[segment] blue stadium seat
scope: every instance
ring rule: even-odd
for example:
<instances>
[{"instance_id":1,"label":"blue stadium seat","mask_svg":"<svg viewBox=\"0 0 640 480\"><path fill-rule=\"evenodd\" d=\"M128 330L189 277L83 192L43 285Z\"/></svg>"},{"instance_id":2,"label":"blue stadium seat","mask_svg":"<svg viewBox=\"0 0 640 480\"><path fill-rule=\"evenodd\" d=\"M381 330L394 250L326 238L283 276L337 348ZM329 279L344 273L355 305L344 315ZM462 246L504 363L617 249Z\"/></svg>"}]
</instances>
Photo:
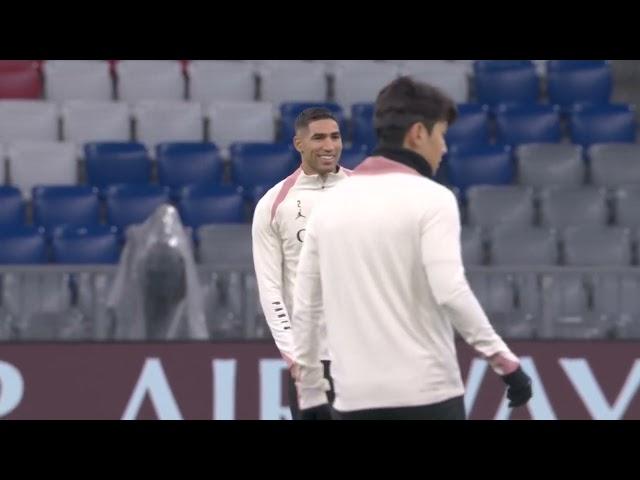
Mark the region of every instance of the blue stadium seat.
<instances>
[{"instance_id":1,"label":"blue stadium seat","mask_svg":"<svg viewBox=\"0 0 640 480\"><path fill-rule=\"evenodd\" d=\"M340 159L340 165L345 168L351 170L355 169L367 156L368 150L368 145L354 145L350 148L343 148Z\"/></svg>"},{"instance_id":2,"label":"blue stadium seat","mask_svg":"<svg viewBox=\"0 0 640 480\"><path fill-rule=\"evenodd\" d=\"M578 69L585 68L596 67L608 65L608 62L605 60L548 60L546 63L546 67L547 73L552 72L558 71Z\"/></svg>"},{"instance_id":3,"label":"blue stadium seat","mask_svg":"<svg viewBox=\"0 0 640 480\"><path fill-rule=\"evenodd\" d=\"M529 104L531 105L505 106L498 107L496 115L497 137L497 142L514 146L530 143L556 143L561 141L562 135L559 108L551 105Z\"/></svg>"},{"instance_id":4,"label":"blue stadium seat","mask_svg":"<svg viewBox=\"0 0 640 480\"><path fill-rule=\"evenodd\" d=\"M53 262L61 264L114 264L118 262L120 254L120 248L117 228L99 225L98 226L75 228L77 227L67 227L56 229L53 236L52 245Z\"/></svg>"},{"instance_id":5,"label":"blue stadium seat","mask_svg":"<svg viewBox=\"0 0 640 480\"><path fill-rule=\"evenodd\" d=\"M505 70L510 69L526 67L532 67L534 63L530 60L475 60L473 63L473 68L475 73L481 72Z\"/></svg>"},{"instance_id":6,"label":"blue stadium seat","mask_svg":"<svg viewBox=\"0 0 640 480\"><path fill-rule=\"evenodd\" d=\"M151 173L151 165L148 153L143 144L134 142L95 142L86 144L84 148L85 152L87 178L88 184L103 188L115 184L143 184L149 182Z\"/></svg>"},{"instance_id":7,"label":"blue stadium seat","mask_svg":"<svg viewBox=\"0 0 640 480\"><path fill-rule=\"evenodd\" d=\"M281 116L280 131L278 137L282 143L291 143L295 133L294 123L298 115L304 110L311 107L324 107L331 111L336 117L343 136L346 137L347 131L347 127L342 108L338 104L332 103L327 103L287 102L280 105L280 118Z\"/></svg>"},{"instance_id":8,"label":"blue stadium seat","mask_svg":"<svg viewBox=\"0 0 640 480\"><path fill-rule=\"evenodd\" d=\"M195 229L206 224L231 223L242 223L245 219L244 199L239 188L230 186L220 187L202 186L198 185L183 188L178 206L183 223Z\"/></svg>"},{"instance_id":9,"label":"blue stadium seat","mask_svg":"<svg viewBox=\"0 0 640 480\"><path fill-rule=\"evenodd\" d=\"M251 202L255 205L266 193L271 187L263 185L257 185L244 192L245 198Z\"/></svg>"},{"instance_id":10,"label":"blue stadium seat","mask_svg":"<svg viewBox=\"0 0 640 480\"><path fill-rule=\"evenodd\" d=\"M159 183L172 189L172 194L176 199L180 188L193 184L216 185L221 183L223 171L223 162L216 146L212 143L182 142L178 143L164 143L157 145L158 177Z\"/></svg>"},{"instance_id":11,"label":"blue stadium seat","mask_svg":"<svg viewBox=\"0 0 640 480\"><path fill-rule=\"evenodd\" d=\"M169 188L155 185L134 185L114 185L107 188L106 193L107 217L109 224L115 226L123 232L130 225L143 222L161 205L169 202Z\"/></svg>"},{"instance_id":12,"label":"blue stadium seat","mask_svg":"<svg viewBox=\"0 0 640 480\"><path fill-rule=\"evenodd\" d=\"M636 141L636 124L634 108L630 105L620 104L612 104L610 105L578 105L572 111L569 124L572 142L581 145L586 148L595 143L627 142L632 143Z\"/></svg>"},{"instance_id":13,"label":"blue stadium seat","mask_svg":"<svg viewBox=\"0 0 640 480\"><path fill-rule=\"evenodd\" d=\"M540 93L538 78L535 68L532 66L500 70L477 72L474 78L477 98L480 103L485 103L493 106L500 103L536 103Z\"/></svg>"},{"instance_id":14,"label":"blue stadium seat","mask_svg":"<svg viewBox=\"0 0 640 480\"><path fill-rule=\"evenodd\" d=\"M232 177L236 185L241 185L247 192L257 185L272 186L295 171L299 163L298 154L291 144L247 143L233 143L230 148L232 169Z\"/></svg>"},{"instance_id":15,"label":"blue stadium seat","mask_svg":"<svg viewBox=\"0 0 640 480\"><path fill-rule=\"evenodd\" d=\"M14 187L1 185L0 188L0 228L23 225L25 220L24 213L24 202L20 190Z\"/></svg>"},{"instance_id":16,"label":"blue stadium seat","mask_svg":"<svg viewBox=\"0 0 640 480\"><path fill-rule=\"evenodd\" d=\"M549 71L547 78L548 86L547 88L550 102L566 108L576 103L591 103L595 104L608 103L612 93L612 75L611 68L607 65L568 69L562 69L555 71Z\"/></svg>"},{"instance_id":17,"label":"blue stadium seat","mask_svg":"<svg viewBox=\"0 0 640 480\"><path fill-rule=\"evenodd\" d=\"M46 253L46 241L42 229L31 227L19 226L17 227L9 227L0 229L0 264L37 264L46 263L47 259Z\"/></svg>"},{"instance_id":18,"label":"blue stadium seat","mask_svg":"<svg viewBox=\"0 0 640 480\"><path fill-rule=\"evenodd\" d=\"M463 147L483 146L490 144L489 117L489 111L488 106L477 104L458 104L458 116L454 123L447 129L446 138L447 145L455 145Z\"/></svg>"},{"instance_id":19,"label":"blue stadium seat","mask_svg":"<svg viewBox=\"0 0 640 480\"><path fill-rule=\"evenodd\" d=\"M55 227L65 225L81 227L99 224L100 220L99 201L97 188L86 186L37 186L32 189L33 209L33 224L42 227L48 232Z\"/></svg>"},{"instance_id":20,"label":"blue stadium seat","mask_svg":"<svg viewBox=\"0 0 640 480\"><path fill-rule=\"evenodd\" d=\"M479 147L472 149L452 149L447 157L447 174L449 182L460 190L461 197L466 198L466 191L469 186L476 185L507 185L512 183L514 176L514 165L511 156L511 149L507 146L493 146Z\"/></svg>"},{"instance_id":21,"label":"blue stadium seat","mask_svg":"<svg viewBox=\"0 0 640 480\"><path fill-rule=\"evenodd\" d=\"M352 105L351 114L351 121L352 133L351 138L353 144L364 144L371 147L377 145L377 140L373 124L374 108L374 103L357 103Z\"/></svg>"}]
</instances>

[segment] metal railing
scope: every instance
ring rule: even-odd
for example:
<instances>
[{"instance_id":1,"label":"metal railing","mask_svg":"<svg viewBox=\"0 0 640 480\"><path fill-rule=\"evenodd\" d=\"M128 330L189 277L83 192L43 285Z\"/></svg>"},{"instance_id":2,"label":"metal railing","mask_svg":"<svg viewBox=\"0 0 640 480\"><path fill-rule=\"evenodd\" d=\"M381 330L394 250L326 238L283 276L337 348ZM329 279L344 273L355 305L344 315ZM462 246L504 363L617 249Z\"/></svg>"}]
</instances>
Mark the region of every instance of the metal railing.
<instances>
[{"instance_id":1,"label":"metal railing","mask_svg":"<svg viewBox=\"0 0 640 480\"><path fill-rule=\"evenodd\" d=\"M467 275L471 286L497 331L506 338L554 339L640 338L640 268L570 267L475 267L467 267ZM43 340L71 341L76 340L109 341L104 322L107 298L117 267L101 265L48 265L44 266L0 266L0 341ZM212 340L236 340L269 339L270 334L260 308L253 264L228 263L223 265L197 265L204 294L205 311Z\"/></svg>"}]
</instances>

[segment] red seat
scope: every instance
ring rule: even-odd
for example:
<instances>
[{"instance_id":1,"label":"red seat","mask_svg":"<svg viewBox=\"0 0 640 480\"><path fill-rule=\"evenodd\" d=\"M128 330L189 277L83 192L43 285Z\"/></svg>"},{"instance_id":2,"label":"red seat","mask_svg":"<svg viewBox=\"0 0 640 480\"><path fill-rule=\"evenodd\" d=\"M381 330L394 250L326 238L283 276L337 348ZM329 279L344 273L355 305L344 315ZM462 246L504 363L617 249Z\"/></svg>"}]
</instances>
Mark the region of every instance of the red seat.
<instances>
[{"instance_id":1,"label":"red seat","mask_svg":"<svg viewBox=\"0 0 640 480\"><path fill-rule=\"evenodd\" d=\"M11 72L15 72L29 70L34 69L40 69L39 61L31 60L0 60L0 73Z\"/></svg>"},{"instance_id":2,"label":"red seat","mask_svg":"<svg viewBox=\"0 0 640 480\"><path fill-rule=\"evenodd\" d=\"M16 60L5 60L0 62L0 98L7 99L37 99L42 97L42 90L43 88L41 74L38 68L38 62L34 61Z\"/></svg>"}]
</instances>

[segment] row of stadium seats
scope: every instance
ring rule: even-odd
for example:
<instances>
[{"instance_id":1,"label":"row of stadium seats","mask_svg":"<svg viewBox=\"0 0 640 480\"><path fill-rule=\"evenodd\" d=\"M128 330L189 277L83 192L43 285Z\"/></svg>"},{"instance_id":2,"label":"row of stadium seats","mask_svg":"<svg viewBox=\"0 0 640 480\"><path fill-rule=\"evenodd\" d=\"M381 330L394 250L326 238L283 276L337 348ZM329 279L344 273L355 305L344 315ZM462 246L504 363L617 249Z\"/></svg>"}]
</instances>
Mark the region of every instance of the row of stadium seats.
<instances>
[{"instance_id":1,"label":"row of stadium seats","mask_svg":"<svg viewBox=\"0 0 640 480\"><path fill-rule=\"evenodd\" d=\"M510 338L640 338L640 299L637 294L640 278L626 266L631 257L628 231L614 227L577 227L565 229L559 236L556 231L540 228L500 228L492 231L484 248L490 268L473 266L482 263L483 240L474 226L463 229L463 248L470 284L495 327L504 336ZM4 275L4 299L7 306L20 304L20 332L0 332L0 339L39 339L77 340L81 338L102 339L94 330L96 318L90 312L108 289L108 284L101 276L49 272L43 277L16 278L10 273ZM106 227L68 228L56 230L50 239L34 231L15 234L14 242L4 240L0 255L22 255L23 260L42 264L47 261L69 265L77 264L115 263L121 249L117 233ZM207 290L207 304L214 308L207 314L213 338L247 338L247 320L244 304L252 301L242 293L249 278L215 273ZM209 225L197 229L202 241L197 250L202 265L218 265L236 257L250 261L249 225ZM88 330L76 330L78 315L82 316ZM37 299L28 293L38 291Z\"/></svg>"},{"instance_id":2,"label":"row of stadium seats","mask_svg":"<svg viewBox=\"0 0 640 480\"><path fill-rule=\"evenodd\" d=\"M537 225L556 228L578 225L589 225L596 226L615 225L633 228L640 228L640 184L635 184L609 191L603 188L593 187L549 187L536 191L529 187L517 186L493 186L481 185L470 188L466 200L465 223L486 228L507 224L524 226Z\"/></svg>"},{"instance_id":3,"label":"row of stadium seats","mask_svg":"<svg viewBox=\"0 0 640 480\"><path fill-rule=\"evenodd\" d=\"M274 142L291 143L294 133L294 122L299 113L310 106L322 106L332 111L338 120L345 143L374 145L376 141L373 125L373 103L361 103L352 105L349 118L339 105L332 103L282 103L277 113L272 104L263 102L213 102L204 109L199 103L172 101L142 101L130 109L126 104L115 102L71 101L64 104L60 110L52 103L41 101L5 101L0 101L0 143L29 140L34 141L68 141L80 144L97 141L126 141L136 139L151 148L158 143L169 141L203 141L209 139L223 149L235 142ZM624 104L578 104L564 120L558 105L500 105L492 112L486 104L459 104L459 117L446 134L448 145L461 147L486 145L496 143L516 146L525 143L558 142L566 139L576 144L587 146L594 143L635 141L637 126L634 107Z\"/></svg>"},{"instance_id":4,"label":"row of stadium seats","mask_svg":"<svg viewBox=\"0 0 640 480\"><path fill-rule=\"evenodd\" d=\"M237 143L230 147L230 163L224 162L215 144L195 142L159 144L156 148L156 159L153 163L144 145L132 142L91 143L84 146L84 168L79 169L74 145L66 143L19 142L12 145L8 152L8 174L7 183L20 189L25 197L30 197L32 188L36 185L74 185L86 177L86 182L101 189L114 184L148 184L152 179L152 167L157 164L157 179L161 185L171 188L174 197L183 186L196 184L216 187L225 180L234 185L242 187L247 198L254 199L262 194L264 190L291 174L300 164L299 155L290 144ZM361 146L342 150L342 164L348 168L355 166L366 156L366 148ZM225 179L223 174L226 168L229 178Z\"/></svg>"},{"instance_id":5,"label":"row of stadium seats","mask_svg":"<svg viewBox=\"0 0 640 480\"><path fill-rule=\"evenodd\" d=\"M516 266L538 267L559 265L572 266L627 266L636 264L635 249L631 229L617 226L587 225L578 225L559 228L533 227L529 225L513 224L504 224L488 229L484 229L477 226L464 226L461 235L463 257L465 265Z\"/></svg>"},{"instance_id":6,"label":"row of stadium seats","mask_svg":"<svg viewBox=\"0 0 640 480\"><path fill-rule=\"evenodd\" d=\"M585 340L618 338L625 339L640 338L640 299L637 294L640 284L638 276L632 273L608 273L593 271L556 270L548 273L521 272L508 274L493 272L471 272L468 276L470 285L495 328L504 338L579 339Z\"/></svg>"},{"instance_id":7,"label":"row of stadium seats","mask_svg":"<svg viewBox=\"0 0 640 480\"><path fill-rule=\"evenodd\" d=\"M555 185L581 185L586 183L606 187L640 183L640 146L632 143L612 143L610 144L594 144L588 149L566 144L531 144L512 149L508 146L490 146L461 149L452 148L451 152L446 155L439 177L445 183L451 184L461 191L463 198L468 187L475 185L507 185L516 183L539 188Z\"/></svg>"},{"instance_id":8,"label":"row of stadium seats","mask_svg":"<svg viewBox=\"0 0 640 480\"><path fill-rule=\"evenodd\" d=\"M472 90L479 102L492 104L503 102L535 102L540 98L541 88L537 67L531 60L509 61L475 61L471 72L463 62L445 61L328 61L200 61L180 62L173 60L127 60L109 63L98 60L49 61L42 62L0 61L0 98L45 98L58 102L71 99L122 100L131 103L146 99L189 99L206 102L214 100L238 100L245 101L259 99L279 103L290 101L319 101L334 100L347 109L354 103L372 101L381 87L400 74L410 74L442 88L458 102L470 100L468 76L472 76ZM611 68L607 61L556 61L548 61L545 69L548 95L552 102L565 106L578 102L607 102L611 96L612 84Z\"/></svg>"},{"instance_id":9,"label":"row of stadium seats","mask_svg":"<svg viewBox=\"0 0 640 480\"><path fill-rule=\"evenodd\" d=\"M572 266L594 266L623 267L637 264L636 252L630 229L621 227L584 225L566 227L562 229L539 228L515 224L505 224L486 231L477 226L464 226L462 232L462 249L465 265L472 265L547 267L559 265ZM49 259L55 263L84 264L115 263L118 259L123 240L119 230L115 227L86 222L86 227L69 224L48 230L34 227L22 227L4 228L0 233L0 264L27 264L44 263ZM194 224L196 235L203 229L230 227L223 225ZM183 217L189 219L189 204L180 204ZM230 226L232 230L239 228L247 229L249 225ZM48 245L53 249L49 254Z\"/></svg>"},{"instance_id":10,"label":"row of stadium seats","mask_svg":"<svg viewBox=\"0 0 640 480\"><path fill-rule=\"evenodd\" d=\"M91 227L105 223L123 230L133 224L141 223L162 204L171 202L169 188L154 185L115 185L104 190L104 206L96 187L78 186L41 186L33 188L32 213L32 224L43 228L50 234L59 226ZM203 224L246 222L249 217L243 196L234 187L194 187L186 187L175 201L182 215L183 224L192 227L197 227ZM14 228L21 229L26 223L25 208L19 192L11 187L0 187L0 225L7 230Z\"/></svg>"},{"instance_id":11,"label":"row of stadium seats","mask_svg":"<svg viewBox=\"0 0 640 480\"><path fill-rule=\"evenodd\" d=\"M237 187L225 186L196 185L184 188L171 197L168 187L146 184L113 185L103 190L101 195L97 188L86 186L38 186L33 188L30 221L27 222L25 203L19 191L13 187L0 187L0 226L4 228L17 227L30 224L50 230L63 225L90 226L105 223L121 228L144 221L161 203L174 202L179 207L184 224L195 228L204 224L245 222L250 219L252 205ZM466 202L462 207L464 224L490 229L505 224L525 227L536 225L561 229L568 226L581 225L601 226L614 225L636 229L640 228L640 184L610 190L594 187L549 187L536 192L531 187L515 186L475 186L469 189Z\"/></svg>"},{"instance_id":12,"label":"row of stadium seats","mask_svg":"<svg viewBox=\"0 0 640 480\"><path fill-rule=\"evenodd\" d=\"M512 274L473 272L469 275L470 284L491 320L493 326L504 338L515 339L636 339L640 338L640 300L637 294L640 282L634 274L609 275L602 273L585 274L572 271L557 271L541 274ZM104 327L91 307L94 296L105 297L110 282L102 276L92 282L90 277L79 275L49 274L43 278L27 278L19 282L9 277L6 302L19 308L19 315L0 309L0 341L45 340L51 341L110 340L103 332ZM219 281L208 285L205 291L205 314L212 339L239 340L251 338L270 338L264 320L250 317L243 306L245 299L243 278L227 277L225 283Z\"/></svg>"},{"instance_id":13,"label":"row of stadium seats","mask_svg":"<svg viewBox=\"0 0 640 480\"><path fill-rule=\"evenodd\" d=\"M155 182L170 188L174 199L180 189L188 185L201 184L213 187L227 184L241 187L246 198L254 201L268 188L289 175L299 164L299 155L290 144L236 143L229 148L230 161L226 162L215 144L198 142L163 143L156 146L153 161L145 145L133 142L88 143L84 147L80 169L74 145L62 142L18 142L9 147L6 183L21 189L24 196L28 198L34 185L72 185L85 183L102 189L113 184L144 184ZM527 144L512 150L509 146L481 146L451 149L444 161L439 178L459 190L464 199L467 188L477 185L507 185L516 183L537 188L556 185L575 186L586 184L610 188L622 185L640 183L640 145L631 143L594 144L587 149L570 144ZM342 149L341 165L353 170L370 152L368 146L360 145Z\"/></svg>"}]
</instances>

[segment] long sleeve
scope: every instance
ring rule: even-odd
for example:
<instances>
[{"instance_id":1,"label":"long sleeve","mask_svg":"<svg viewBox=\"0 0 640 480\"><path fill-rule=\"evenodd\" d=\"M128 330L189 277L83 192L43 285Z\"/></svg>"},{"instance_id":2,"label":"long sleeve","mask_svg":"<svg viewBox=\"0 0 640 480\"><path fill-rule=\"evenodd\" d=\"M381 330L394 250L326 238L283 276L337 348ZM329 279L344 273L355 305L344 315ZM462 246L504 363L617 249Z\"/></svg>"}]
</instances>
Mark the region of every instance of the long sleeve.
<instances>
[{"instance_id":1,"label":"long sleeve","mask_svg":"<svg viewBox=\"0 0 640 480\"><path fill-rule=\"evenodd\" d=\"M268 202L263 197L256 207L252 227L252 243L253 257L261 305L266 319L277 347L287 362L291 363L293 359L292 335L290 318L284 301L283 286L283 261L282 244L272 225L270 207Z\"/></svg>"},{"instance_id":2,"label":"long sleeve","mask_svg":"<svg viewBox=\"0 0 640 480\"><path fill-rule=\"evenodd\" d=\"M320 333L322 318L322 291L320 275L317 240L314 232L313 219L313 214L308 222L304 244L302 248L298 265L294 293L294 315L293 319L294 331L294 352L298 370L297 381L300 408L304 409L327 403L326 391L329 390L329 385L323 374L323 369L320 358Z\"/></svg>"},{"instance_id":3,"label":"long sleeve","mask_svg":"<svg viewBox=\"0 0 640 480\"><path fill-rule=\"evenodd\" d=\"M518 365L517 359L493 328L481 306L470 288L465 275L460 246L460 224L458 207L454 195L447 192L439 200L437 209L422 222L421 241L422 261L433 293L437 303L442 307L447 317L466 342L470 345L481 355L489 360L492 367L499 374L509 373Z\"/></svg>"}]
</instances>

